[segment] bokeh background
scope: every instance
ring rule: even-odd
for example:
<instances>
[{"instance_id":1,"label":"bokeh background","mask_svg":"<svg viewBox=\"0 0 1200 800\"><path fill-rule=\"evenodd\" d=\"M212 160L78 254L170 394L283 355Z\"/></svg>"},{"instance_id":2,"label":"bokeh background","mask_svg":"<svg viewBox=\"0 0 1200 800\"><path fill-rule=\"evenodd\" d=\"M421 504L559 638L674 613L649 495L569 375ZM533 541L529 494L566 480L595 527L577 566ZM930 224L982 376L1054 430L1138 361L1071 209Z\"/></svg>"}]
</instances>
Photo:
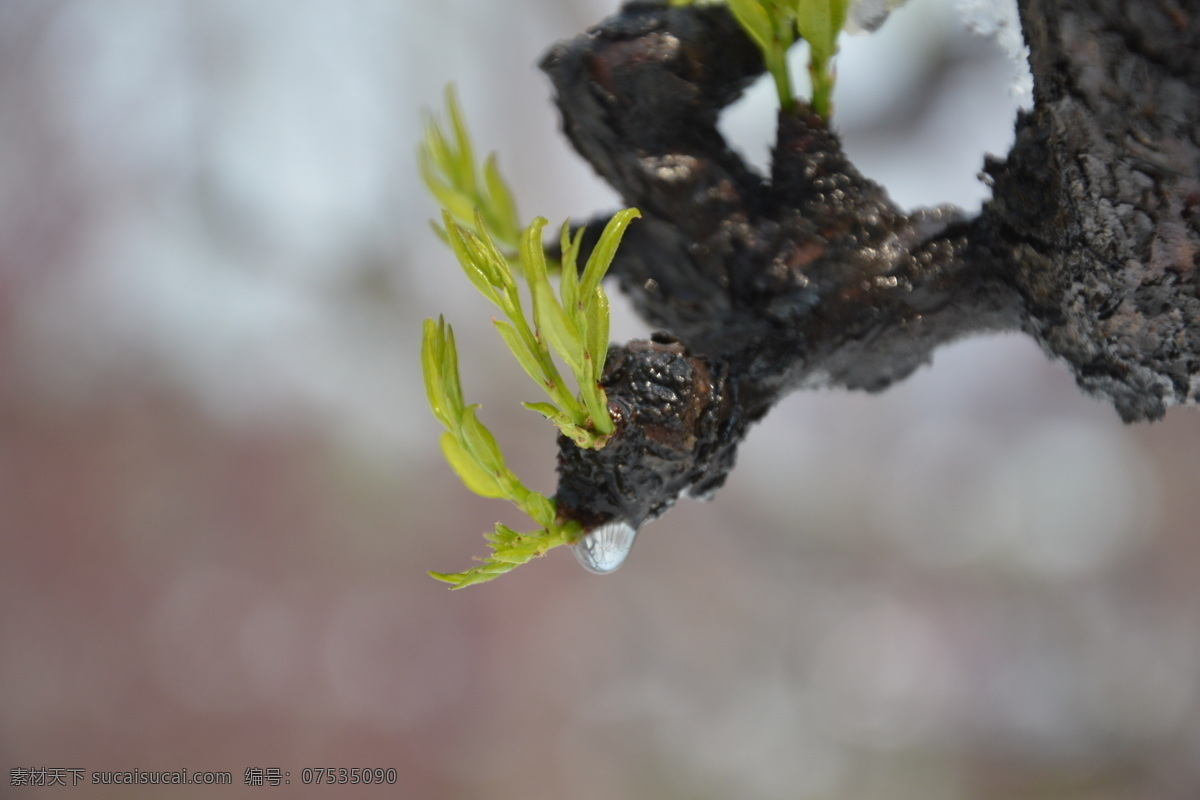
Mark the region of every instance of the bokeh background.
<instances>
[{"instance_id":1,"label":"bokeh background","mask_svg":"<svg viewBox=\"0 0 1200 800\"><path fill-rule=\"evenodd\" d=\"M517 404L536 395L489 327L489 312L426 227L436 208L422 193L414 162L422 107L439 108L443 84L455 81L480 150L498 150L525 217L582 218L618 202L559 137L548 83L532 66L546 48L615 10L609 0L302 0L5 0L0 3L0 767L0 796L172 797L687 798L878 800L1195 798L1200 792L1200 414L1176 409L1158 424L1126 427L1022 337L992 337L953 345L906 383L878 396L833 392L792 395L749 435L727 487L709 505L688 501L645 529L626 567L610 578L588 575L563 551L492 584L452 594L424 572L468 567L492 522L510 512L468 495L441 460L418 374L420 320L443 312L457 326L466 385L521 476L552 492L554 431ZM848 38L839 68L838 125L855 160L904 206L949 202L976 209L987 191L977 177L984 152L1006 152L1022 79L998 42L969 32L951 0L914 0L872 38ZM13 768L230 770L230 788L10 786ZM764 161L774 112L771 86L760 84L722 122L751 160ZM394 767L398 787L301 788L303 767ZM288 788L243 786L247 767L289 771ZM620 304L613 338L641 337L647 330Z\"/></svg>"}]
</instances>

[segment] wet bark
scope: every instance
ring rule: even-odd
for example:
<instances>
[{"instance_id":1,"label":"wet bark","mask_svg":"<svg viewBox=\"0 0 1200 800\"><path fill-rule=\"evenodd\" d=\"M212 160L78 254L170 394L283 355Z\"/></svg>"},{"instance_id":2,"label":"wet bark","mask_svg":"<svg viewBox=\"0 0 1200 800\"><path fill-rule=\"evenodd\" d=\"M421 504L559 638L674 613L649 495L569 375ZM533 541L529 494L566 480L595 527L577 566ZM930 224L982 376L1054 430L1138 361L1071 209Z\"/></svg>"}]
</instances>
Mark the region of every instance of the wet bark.
<instances>
[{"instance_id":1,"label":"wet bark","mask_svg":"<svg viewBox=\"0 0 1200 800\"><path fill-rule=\"evenodd\" d=\"M1035 110L1018 118L1016 142L1006 160L986 163L995 197L971 220L948 206L904 212L846 159L836 133L804 107L779 117L771 176L759 176L728 148L716 128L718 113L764 70L760 56L724 9L670 9L659 3L632 3L589 33L554 47L541 64L555 85L565 133L578 152L645 217L630 229L611 271L645 318L668 333L653 341L613 349L605 383L619 432L602 451L581 451L562 441L558 501L563 514L592 526L617 517L636 525L663 512L681 491L709 495L724 479L745 430L787 392L812 385L879 391L929 361L935 347L964 335L1022 329L1072 368L1082 389L1109 399L1126 421L1160 418L1168 405L1200 403L1200 140L1200 17L1168 1L1024 0L1020 8L1035 81Z\"/></svg>"},{"instance_id":2,"label":"wet bark","mask_svg":"<svg viewBox=\"0 0 1200 800\"><path fill-rule=\"evenodd\" d=\"M1111 400L1125 421L1157 419L1169 405L1195 405L1200 399L1200 87L1200 11L1169 0L1130 2L1079 0L1029 0L1020 4L1035 82L1035 109L1018 120L1017 139L1005 163L987 167L995 177L994 198L983 218L1010 264L1023 301L1022 326L1052 355L1066 360L1083 389Z\"/></svg>"}]
</instances>

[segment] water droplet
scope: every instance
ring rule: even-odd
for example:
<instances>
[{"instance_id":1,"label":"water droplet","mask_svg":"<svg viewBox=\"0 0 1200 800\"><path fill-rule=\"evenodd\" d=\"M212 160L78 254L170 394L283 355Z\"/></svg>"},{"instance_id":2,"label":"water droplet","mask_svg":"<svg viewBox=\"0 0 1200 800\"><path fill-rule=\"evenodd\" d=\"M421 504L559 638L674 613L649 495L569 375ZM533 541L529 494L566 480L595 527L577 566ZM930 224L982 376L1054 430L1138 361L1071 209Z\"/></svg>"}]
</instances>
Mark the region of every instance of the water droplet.
<instances>
[{"instance_id":1,"label":"water droplet","mask_svg":"<svg viewBox=\"0 0 1200 800\"><path fill-rule=\"evenodd\" d=\"M577 559L589 572L604 574L613 572L623 563L631 549L638 530L624 521L614 520L590 531L571 548Z\"/></svg>"}]
</instances>

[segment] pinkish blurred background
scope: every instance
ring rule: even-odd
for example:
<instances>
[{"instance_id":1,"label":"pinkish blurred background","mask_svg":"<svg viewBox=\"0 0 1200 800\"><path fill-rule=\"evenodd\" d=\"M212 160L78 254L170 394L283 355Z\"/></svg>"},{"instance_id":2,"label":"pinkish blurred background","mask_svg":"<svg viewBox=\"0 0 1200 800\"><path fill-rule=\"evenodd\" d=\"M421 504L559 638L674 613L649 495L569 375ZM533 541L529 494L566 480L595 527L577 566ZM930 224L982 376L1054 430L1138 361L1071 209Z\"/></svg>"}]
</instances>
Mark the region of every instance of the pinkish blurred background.
<instances>
[{"instance_id":1,"label":"pinkish blurred background","mask_svg":"<svg viewBox=\"0 0 1200 800\"><path fill-rule=\"evenodd\" d=\"M492 521L513 515L467 493L441 462L416 360L421 319L442 312L457 326L467 391L531 485L553 491L553 430L517 404L534 396L488 326L489 313L426 227L436 210L420 189L414 162L421 107L439 107L443 83L456 82L480 150L498 150L526 216L584 217L617 202L559 138L548 83L532 66L545 48L615 9L609 0L448 1L6 0L0 3L0 727L0 796L162 797L709 798L856 800L1190 799L1200 795L1200 414L1175 410L1159 425L1125 427L1025 339L996 337L956 344L904 385L882 395L794 395L752 432L729 484L710 505L687 502L645 530L628 564L613 577L589 576L563 551L489 585L451 594L423 573L468 567ZM905 206L950 201L975 209L987 191L976 178L984 152L1005 153L1012 133L1014 65L994 42L967 33L950 0L914 0L873 39L849 38L840 67L838 120L851 154ZM14 787L14 769L231 771L232 787ZM763 159L773 114L772 87L762 83L724 122L751 159ZM398 785L307 788L299 785L304 767L394 767ZM245 786L247 767L288 771L288 788ZM621 305L614 338L646 333Z\"/></svg>"}]
</instances>

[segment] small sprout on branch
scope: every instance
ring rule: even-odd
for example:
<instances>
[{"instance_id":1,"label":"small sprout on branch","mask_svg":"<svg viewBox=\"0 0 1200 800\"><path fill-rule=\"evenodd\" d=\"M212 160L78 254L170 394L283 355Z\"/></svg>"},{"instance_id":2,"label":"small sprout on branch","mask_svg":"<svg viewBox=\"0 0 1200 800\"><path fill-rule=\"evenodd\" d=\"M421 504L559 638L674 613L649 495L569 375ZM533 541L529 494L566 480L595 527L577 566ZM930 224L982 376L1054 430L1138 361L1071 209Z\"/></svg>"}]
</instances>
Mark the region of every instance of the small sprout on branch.
<instances>
[{"instance_id":1,"label":"small sprout on branch","mask_svg":"<svg viewBox=\"0 0 1200 800\"><path fill-rule=\"evenodd\" d=\"M520 235L520 262L532 301L532 327L526 317L515 275L488 232L480 214L476 216L478 234L456 222L448 211L443 211L446 239L472 285L509 318L492 322L519 364L552 401L522 404L548 418L580 448L602 448L615 429L607 408L607 397L600 383L608 348L609 304L601 283L628 224L640 215L637 209L625 209L610 219L581 272L577 266L583 231L571 238L568 223L563 225L561 239L563 271L557 298L549 279L540 236L547 221L539 217ZM468 489L484 497L508 499L540 525L540 530L522 534L500 525L487 538L494 553L479 566L461 573L429 573L457 588L487 581L560 545L574 543L584 533L577 522L559 523L553 501L527 488L506 465L494 436L477 418L474 405L464 405L457 364L457 353L452 329L441 320L426 319L423 332L422 367L428 400L435 416L446 430L441 439L443 455ZM579 392L572 396L552 357L552 351L570 368Z\"/></svg>"},{"instance_id":2,"label":"small sprout on branch","mask_svg":"<svg viewBox=\"0 0 1200 800\"><path fill-rule=\"evenodd\" d=\"M560 430L580 447L602 447L614 428L607 410L607 399L600 383L608 348L609 302L600 284L628 224L641 215L636 208L618 212L607 224L582 271L576 267L582 232L571 238L567 223L563 226L561 240L563 267L558 297L551 283L540 237L547 220L539 217L520 234L519 262L532 302L532 324L526 317L516 276L479 217L480 235L457 223L448 212L443 212L447 240L465 274L478 291L504 313L508 320L494 319L493 324L521 367L552 401L524 404L554 422ZM568 367L579 391L572 395L551 353Z\"/></svg>"},{"instance_id":3,"label":"small sprout on branch","mask_svg":"<svg viewBox=\"0 0 1200 800\"><path fill-rule=\"evenodd\" d=\"M837 39L845 24L849 2L845 0L800 0L795 3L796 25L800 35L810 44L809 70L812 86L812 109L826 120L832 112L832 95L835 78L833 59L838 50Z\"/></svg>"},{"instance_id":4,"label":"small sprout on branch","mask_svg":"<svg viewBox=\"0 0 1200 800\"><path fill-rule=\"evenodd\" d=\"M814 112L827 119L831 115L834 78L832 60L837 51L837 38L846 23L850 0L725 0L735 19L761 50L767 68L774 80L781 106L786 111L792 111L796 103L785 54L800 36L810 44L809 70L812 84L811 106ZM696 0L672 0L672 5L700 5ZM880 0L887 6L899 5L895 0ZM861 6L865 0L857 0Z\"/></svg>"},{"instance_id":5,"label":"small sprout on branch","mask_svg":"<svg viewBox=\"0 0 1200 800\"><path fill-rule=\"evenodd\" d=\"M448 130L444 129L430 113L425 115L423 136L418 152L418 163L422 178L427 188L440 205L460 224L473 225L478 214L497 242L514 259L521 229L512 192L499 170L495 154L490 154L480 170L475 162L471 141L453 86L448 84L444 90ZM435 230L443 240L446 232L435 226Z\"/></svg>"},{"instance_id":6,"label":"small sprout on branch","mask_svg":"<svg viewBox=\"0 0 1200 800\"><path fill-rule=\"evenodd\" d=\"M787 51L796 40L795 19L791 9L792 3L773 0L728 0L729 9L739 24L758 46L763 55L766 66L774 80L781 108L789 112L794 106L794 93L786 60Z\"/></svg>"},{"instance_id":7,"label":"small sprout on branch","mask_svg":"<svg viewBox=\"0 0 1200 800\"><path fill-rule=\"evenodd\" d=\"M448 244L471 284L508 319L493 319L493 325L524 371L546 394L549 401L523 404L546 417L580 448L602 448L614 431L601 381L608 347L609 303L601 283L628 224L640 215L637 209L622 210L610 220L582 269L578 266L582 229L572 238L567 222L561 230L561 285L557 294L550 281L551 269L541 239L546 220L539 217L521 231L510 191L490 158L480 176L454 91L447 87L446 100L449 133L429 118L419 155L422 175L432 195L445 206L437 233ZM457 367L457 351L450 326L428 319L424 327L422 363L428 399L434 414L446 429L440 441L444 455L467 488L484 497L508 499L540 525L540 530L522 534L499 524L487 538L494 552L481 565L462 573L429 573L457 588L489 580L558 546L575 542L583 533L577 523L558 524L553 501L525 487L506 465L494 436L477 418L474 406L464 405ZM555 360L555 355L568 368L578 390L573 395ZM524 276L532 312L526 316L517 277Z\"/></svg>"},{"instance_id":8,"label":"small sprout on branch","mask_svg":"<svg viewBox=\"0 0 1200 800\"><path fill-rule=\"evenodd\" d=\"M467 488L483 497L508 499L542 528L522 534L497 522L494 532L485 536L492 548L492 554L478 566L460 573L428 573L433 577L459 588L490 580L558 546L574 542L582 533L578 523L557 524L554 502L541 494L528 489L507 466L495 438L476 416L476 405L464 406L457 364L457 355L452 328L441 320L426 319L424 326L422 348L422 366L427 397L434 414L446 429L441 438L441 446L446 459Z\"/></svg>"}]
</instances>

